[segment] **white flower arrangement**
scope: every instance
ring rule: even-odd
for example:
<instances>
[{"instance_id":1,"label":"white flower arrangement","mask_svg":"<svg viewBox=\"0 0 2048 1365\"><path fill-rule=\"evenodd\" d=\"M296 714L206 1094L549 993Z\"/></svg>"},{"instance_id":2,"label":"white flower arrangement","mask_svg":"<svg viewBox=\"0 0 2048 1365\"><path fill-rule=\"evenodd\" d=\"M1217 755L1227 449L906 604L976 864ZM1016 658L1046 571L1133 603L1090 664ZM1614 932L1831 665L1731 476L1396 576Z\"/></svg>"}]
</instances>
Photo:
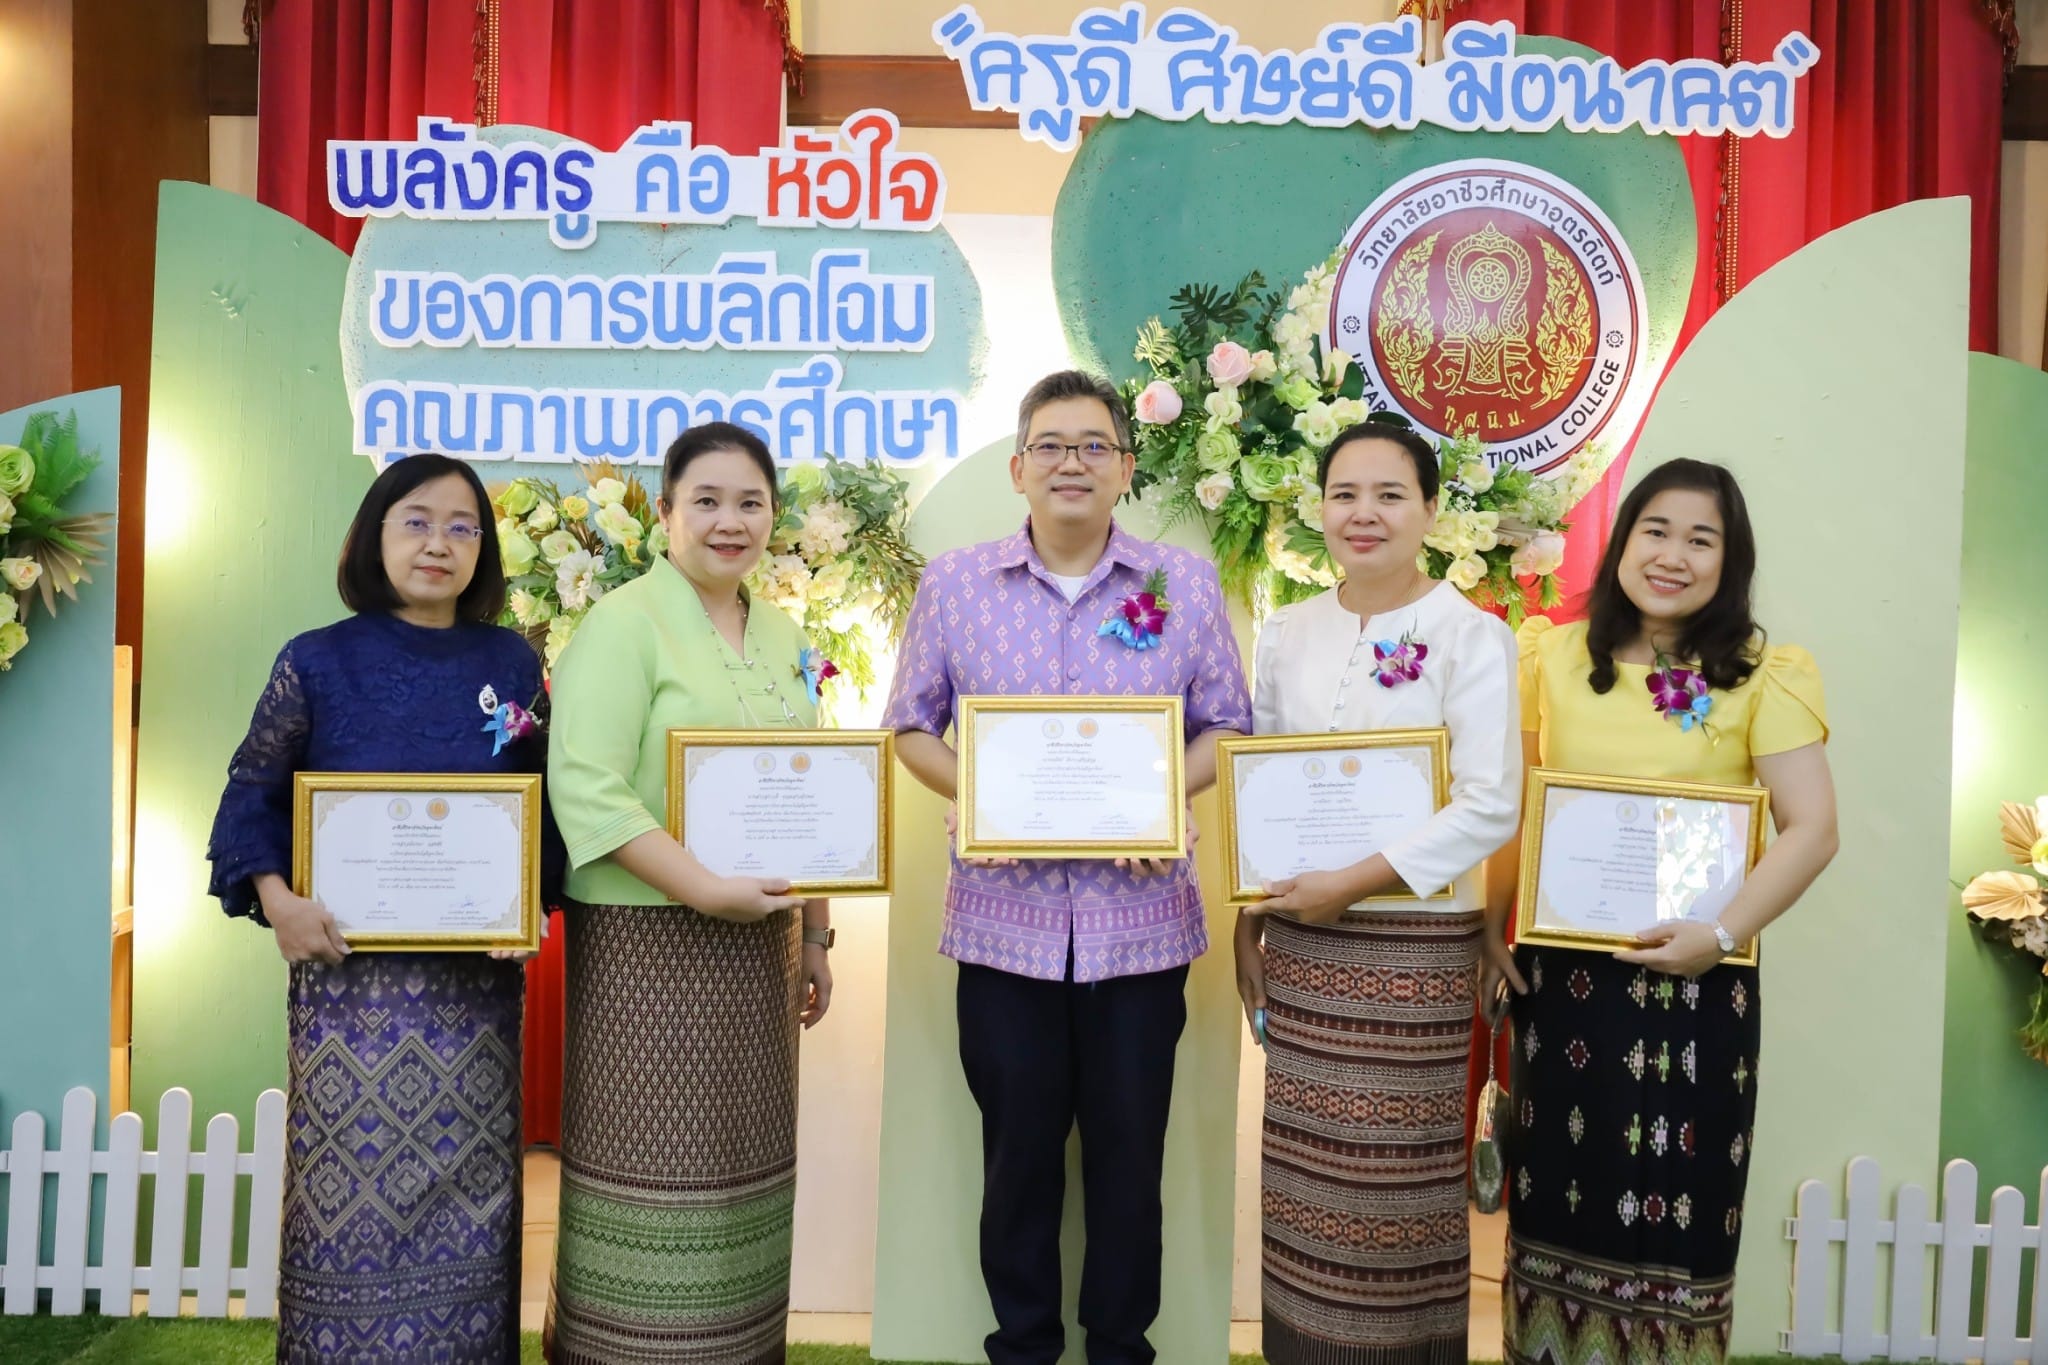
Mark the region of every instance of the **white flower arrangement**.
<instances>
[{"instance_id":1,"label":"white flower arrangement","mask_svg":"<svg viewBox=\"0 0 2048 1365\"><path fill-rule=\"evenodd\" d=\"M874 655L902 628L924 562L905 540L909 486L888 468L829 460L793 469L781 488L782 508L769 549L750 582L751 589L798 621L822 657L862 693L875 685ZM555 484L534 478L517 479L493 494L499 544L511 592L502 622L528 635L551 671L589 608L608 591L642 575L668 550L668 537L646 488L635 477L607 463L584 466L584 491L565 496Z\"/></svg>"},{"instance_id":2,"label":"white flower arrangement","mask_svg":"<svg viewBox=\"0 0 2048 1365\"><path fill-rule=\"evenodd\" d=\"M1187 285L1173 296L1171 328L1155 317L1141 327L1135 353L1152 377L1126 385L1137 450L1134 495L1157 483L1166 490L1165 520L1203 519L1225 587L1256 613L1313 594L1337 581L1321 532L1321 500L1316 478L1318 456L1340 431L1374 416L1363 399L1364 377L1348 353L1319 343L1320 324L1329 315L1338 255L1311 268L1287 294L1264 294L1264 278L1254 271L1230 291ZM1575 453L1558 476L1547 478L1489 464L1476 437L1437 443L1442 476L1437 524L1426 539L1422 568L1520 623L1533 588L1539 608L1561 601L1556 575L1563 562L1565 515L1605 474L1606 458L1590 446Z\"/></svg>"},{"instance_id":3,"label":"white flower arrangement","mask_svg":"<svg viewBox=\"0 0 2048 1365\"><path fill-rule=\"evenodd\" d=\"M2006 851L2023 870L1984 872L1962 889L1961 899L1967 914L1986 928L1987 936L2005 941L2013 950L2041 962L2043 977L2048 978L2048 796L2041 796L2031 806L2008 802L2000 806L2001 836ZM2048 979L2037 985L2031 1016L2019 1031L2020 1044L2031 1057L2048 1064Z\"/></svg>"}]
</instances>

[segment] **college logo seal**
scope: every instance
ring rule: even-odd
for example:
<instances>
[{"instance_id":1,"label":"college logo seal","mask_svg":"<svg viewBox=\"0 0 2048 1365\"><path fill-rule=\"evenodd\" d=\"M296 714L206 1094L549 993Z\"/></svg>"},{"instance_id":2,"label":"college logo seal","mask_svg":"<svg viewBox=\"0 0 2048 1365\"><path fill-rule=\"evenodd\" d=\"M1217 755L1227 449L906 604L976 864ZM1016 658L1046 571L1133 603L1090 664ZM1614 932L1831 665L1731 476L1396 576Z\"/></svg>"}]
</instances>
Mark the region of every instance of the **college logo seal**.
<instances>
[{"instance_id":1,"label":"college logo seal","mask_svg":"<svg viewBox=\"0 0 2048 1365\"><path fill-rule=\"evenodd\" d=\"M1648 371L1644 289L1636 263L1612 222L1579 190L1550 174L1519 163L1476 159L1437 165L1410 176L1383 192L1349 230L1333 293L1326 343L1349 353L1361 366L1366 404L1398 412L1437 437L1476 432L1496 466L1511 465L1538 475L1557 467L1622 413L1636 411L1630 384Z\"/></svg>"}]
</instances>

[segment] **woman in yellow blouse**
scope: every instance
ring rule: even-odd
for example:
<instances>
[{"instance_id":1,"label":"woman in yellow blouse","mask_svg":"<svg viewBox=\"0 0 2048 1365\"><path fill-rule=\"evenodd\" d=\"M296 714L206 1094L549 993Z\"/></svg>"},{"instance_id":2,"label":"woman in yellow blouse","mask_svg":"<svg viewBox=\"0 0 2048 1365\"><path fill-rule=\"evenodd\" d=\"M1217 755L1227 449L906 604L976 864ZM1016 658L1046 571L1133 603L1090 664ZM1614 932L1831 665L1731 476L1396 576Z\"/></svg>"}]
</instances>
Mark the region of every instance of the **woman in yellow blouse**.
<instances>
[{"instance_id":1,"label":"woman in yellow blouse","mask_svg":"<svg viewBox=\"0 0 2048 1365\"><path fill-rule=\"evenodd\" d=\"M1760 1005L1757 970L1720 961L1790 908L1835 855L1837 836L1821 679L1811 655L1794 645L1769 645L1750 613L1756 547L1739 486L1723 467L1679 459L1652 470L1623 502L1582 623L1556 627L1539 617L1524 624L1520 639L1522 722L1527 763L1612 776L1768 787L1778 836L1716 923L1668 923L1642 934L1640 948L1612 954L1505 945L1504 927L1516 885L1518 846L1512 842L1490 865L1482 1000L1510 989L1515 1029L1507 1271L1504 1287L1505 1354L1508 1362L1721 1361L1726 1351L1757 1092Z\"/></svg>"},{"instance_id":2,"label":"woman in yellow blouse","mask_svg":"<svg viewBox=\"0 0 2048 1365\"><path fill-rule=\"evenodd\" d=\"M798 1029L822 1018L830 1001L828 904L789 897L789 882L714 875L663 827L669 729L814 727L806 640L795 623L743 587L776 524L776 467L763 441L739 426L713 422L684 431L665 454L660 512L671 544L645 575L609 593L591 609L553 674L549 785L571 861L560 1209L556 1264L546 1335L553 1365L781 1360L785 1336L794 1202Z\"/></svg>"}]
</instances>

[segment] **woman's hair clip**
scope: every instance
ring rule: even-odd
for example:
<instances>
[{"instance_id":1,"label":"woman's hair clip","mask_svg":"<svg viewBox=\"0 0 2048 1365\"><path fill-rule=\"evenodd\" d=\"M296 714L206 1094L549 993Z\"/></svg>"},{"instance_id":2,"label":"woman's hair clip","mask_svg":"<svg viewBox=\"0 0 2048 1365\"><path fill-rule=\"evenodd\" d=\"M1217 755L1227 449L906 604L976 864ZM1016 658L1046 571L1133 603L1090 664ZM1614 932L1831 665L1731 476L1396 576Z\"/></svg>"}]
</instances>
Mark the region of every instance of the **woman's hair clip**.
<instances>
[{"instance_id":1,"label":"woman's hair clip","mask_svg":"<svg viewBox=\"0 0 2048 1365\"><path fill-rule=\"evenodd\" d=\"M1383 425L1409 431L1415 430L1413 423L1402 415L1386 409L1375 409L1366 416L1365 423L1373 425Z\"/></svg>"}]
</instances>

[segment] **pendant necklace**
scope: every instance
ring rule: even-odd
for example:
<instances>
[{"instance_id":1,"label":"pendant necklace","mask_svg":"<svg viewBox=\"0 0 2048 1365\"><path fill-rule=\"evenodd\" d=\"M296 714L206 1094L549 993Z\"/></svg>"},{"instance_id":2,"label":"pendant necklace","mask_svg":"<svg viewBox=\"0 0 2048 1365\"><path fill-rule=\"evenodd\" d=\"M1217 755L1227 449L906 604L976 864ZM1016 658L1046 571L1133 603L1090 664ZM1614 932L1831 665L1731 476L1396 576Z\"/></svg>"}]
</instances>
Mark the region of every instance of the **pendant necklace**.
<instances>
[{"instance_id":1,"label":"pendant necklace","mask_svg":"<svg viewBox=\"0 0 2048 1365\"><path fill-rule=\"evenodd\" d=\"M738 663L728 659L723 662L735 697L749 725L754 728L766 728L749 698L770 698L779 706L783 727L801 727L802 723L772 679L747 652L747 632L751 608L744 591L739 598L741 618L741 647L731 652L738 656Z\"/></svg>"}]
</instances>

